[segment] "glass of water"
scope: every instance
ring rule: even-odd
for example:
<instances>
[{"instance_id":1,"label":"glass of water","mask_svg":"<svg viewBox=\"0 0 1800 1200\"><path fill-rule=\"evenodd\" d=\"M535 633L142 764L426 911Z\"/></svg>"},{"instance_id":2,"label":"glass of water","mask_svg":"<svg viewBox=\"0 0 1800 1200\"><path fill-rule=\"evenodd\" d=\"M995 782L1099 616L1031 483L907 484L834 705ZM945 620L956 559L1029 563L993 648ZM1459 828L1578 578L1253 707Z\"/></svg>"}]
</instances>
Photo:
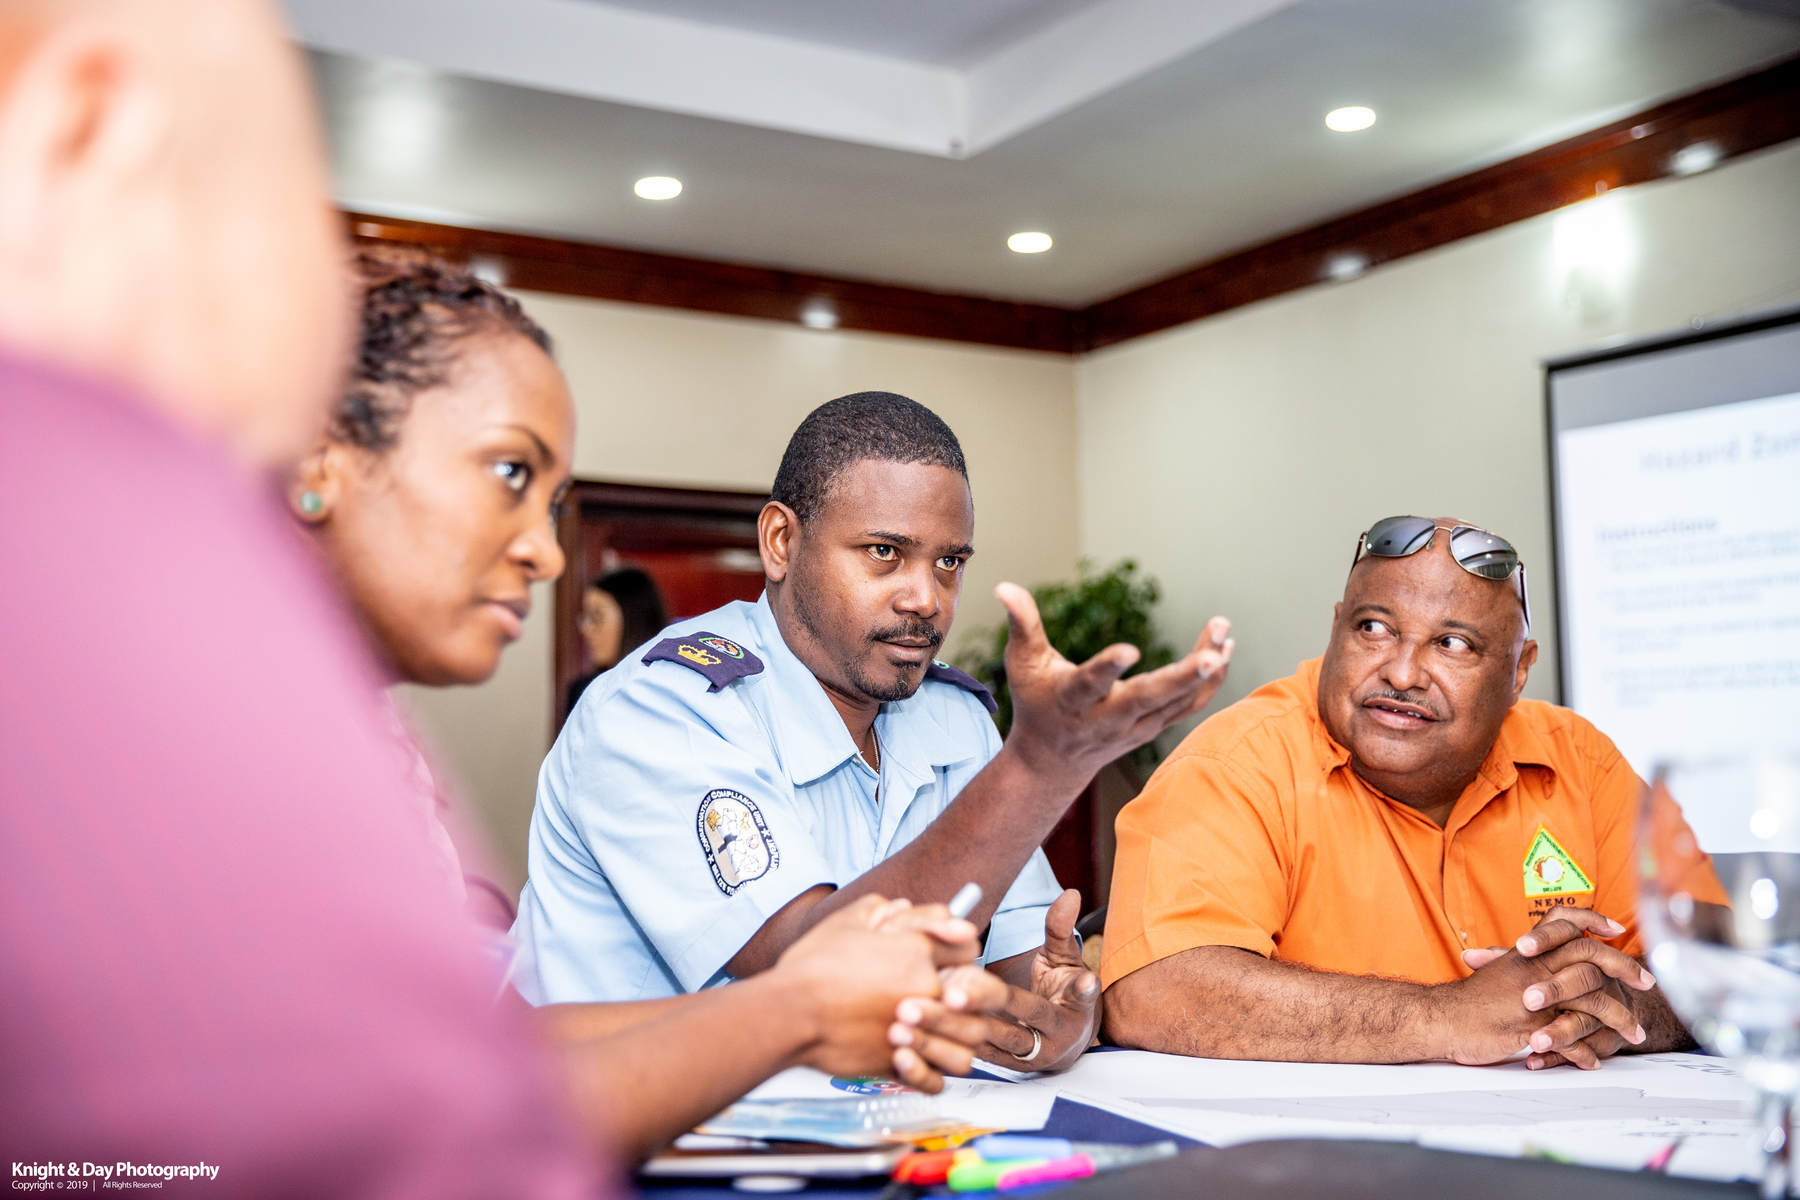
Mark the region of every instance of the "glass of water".
<instances>
[{"instance_id":1,"label":"glass of water","mask_svg":"<svg viewBox=\"0 0 1800 1200\"><path fill-rule=\"evenodd\" d=\"M1640 916L1652 968L1666 996L1698 1041L1714 1052L1735 1060L1758 1093L1764 1151L1763 1196L1773 1198L1795 1193L1792 1112L1800 1084L1800 756L1785 754L1744 755L1663 764L1646 792L1639 825ZM1701 901L1708 857L1730 903L1725 907Z\"/></svg>"}]
</instances>

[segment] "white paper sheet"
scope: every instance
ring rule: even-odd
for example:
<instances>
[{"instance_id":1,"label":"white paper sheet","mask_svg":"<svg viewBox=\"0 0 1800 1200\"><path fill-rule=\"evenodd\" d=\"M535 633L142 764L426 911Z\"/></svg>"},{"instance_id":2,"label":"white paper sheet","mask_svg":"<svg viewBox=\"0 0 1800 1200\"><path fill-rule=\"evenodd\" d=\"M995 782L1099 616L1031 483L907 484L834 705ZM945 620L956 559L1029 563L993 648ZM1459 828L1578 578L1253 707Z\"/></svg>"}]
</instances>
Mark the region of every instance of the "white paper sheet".
<instances>
[{"instance_id":1,"label":"white paper sheet","mask_svg":"<svg viewBox=\"0 0 1800 1200\"><path fill-rule=\"evenodd\" d=\"M1051 1088L1069 1098L1217 1146L1284 1138L1338 1138L1411 1141L1437 1148L1513 1156L1531 1153L1599 1166L1636 1169L1680 1138L1670 1172L1719 1179L1751 1177L1759 1170L1749 1088L1736 1071L1720 1060L1697 1055L1620 1056L1607 1061L1598 1073L1560 1069L1531 1073L1519 1062L1479 1068L1440 1064L1377 1066L1222 1061L1122 1051L1084 1056L1069 1072L1016 1085L1024 1089Z\"/></svg>"},{"instance_id":2,"label":"white paper sheet","mask_svg":"<svg viewBox=\"0 0 1800 1200\"><path fill-rule=\"evenodd\" d=\"M1512 1157L1534 1155L1617 1169L1636 1170L1674 1143L1670 1174L1720 1180L1755 1178L1760 1170L1759 1143L1749 1088L1737 1071L1720 1059L1688 1054L1613 1057L1596 1073L1564 1068L1532 1073L1520 1061L1484 1067L1429 1064L1378 1066L1210 1060L1132 1051L1087 1054L1065 1073L1028 1075L980 1064L1008 1082L950 1079L939 1103L946 1115L975 1124L1022 1130L1041 1130L1058 1095L1216 1146L1295 1137L1406 1141L1434 1148ZM757 1099L849 1095L819 1071L799 1067L781 1073L750 1094Z\"/></svg>"}]
</instances>

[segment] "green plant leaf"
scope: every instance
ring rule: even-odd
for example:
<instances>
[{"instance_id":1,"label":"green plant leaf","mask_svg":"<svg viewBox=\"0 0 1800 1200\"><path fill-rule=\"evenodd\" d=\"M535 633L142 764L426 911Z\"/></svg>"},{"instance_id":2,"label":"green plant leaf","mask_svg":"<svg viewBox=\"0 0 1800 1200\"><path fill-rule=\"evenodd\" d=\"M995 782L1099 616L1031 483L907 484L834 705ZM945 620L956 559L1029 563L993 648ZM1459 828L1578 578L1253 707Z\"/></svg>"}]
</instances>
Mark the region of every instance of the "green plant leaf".
<instances>
[{"instance_id":1,"label":"green plant leaf","mask_svg":"<svg viewBox=\"0 0 1800 1200\"><path fill-rule=\"evenodd\" d=\"M1139 575L1135 560L1122 560L1103 573L1096 573L1090 560L1079 562L1077 582L1044 584L1032 589L1050 644L1073 663L1080 664L1108 646L1122 642L1138 647L1141 656L1127 676L1165 666L1176 658L1172 649L1159 639L1151 612L1160 595L1156 579ZM958 657L958 665L989 686L1000 706L995 719L1003 735L1011 728L1012 704L1003 662L1010 629L1004 624L992 631L977 631L975 645ZM1151 769L1161 756L1153 742L1128 756L1141 771ZM984 650L979 643L985 639L989 646Z\"/></svg>"}]
</instances>

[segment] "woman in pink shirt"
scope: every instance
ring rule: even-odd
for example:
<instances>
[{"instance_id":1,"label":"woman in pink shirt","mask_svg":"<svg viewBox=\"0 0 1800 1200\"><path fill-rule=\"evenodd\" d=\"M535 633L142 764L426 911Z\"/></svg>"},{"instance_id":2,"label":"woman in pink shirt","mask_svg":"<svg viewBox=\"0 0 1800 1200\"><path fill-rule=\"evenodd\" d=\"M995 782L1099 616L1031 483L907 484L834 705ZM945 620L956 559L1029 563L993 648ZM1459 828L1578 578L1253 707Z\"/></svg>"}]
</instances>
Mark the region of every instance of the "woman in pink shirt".
<instances>
[{"instance_id":1,"label":"woman in pink shirt","mask_svg":"<svg viewBox=\"0 0 1800 1200\"><path fill-rule=\"evenodd\" d=\"M478 684L493 675L504 647L520 636L535 583L556 577L565 566L552 515L569 481L574 437L573 403L544 333L510 297L466 271L419 252L390 250L360 254L361 326L355 368L321 442L292 475L289 504L325 556L394 680L434 686ZM765 974L710 992L639 1003L558 1005L539 1010L540 1027L576 1059L576 1089L586 1106L605 1115L626 1153L643 1157L780 1069L800 1062L840 1074L890 1074L935 1092L943 1072L964 1073L986 1033L978 1010L1005 1002L996 978L978 969L937 970L973 959L975 929L941 909L873 900L824 922ZM427 764L389 704L389 733L409 777L420 836L432 846L447 904L468 904L487 948L506 961L504 893L465 872L441 819L445 805ZM716 1029L734 1028L732 1056L716 1053ZM633 1097L631 1105L605 1106L608 1094Z\"/></svg>"}]
</instances>

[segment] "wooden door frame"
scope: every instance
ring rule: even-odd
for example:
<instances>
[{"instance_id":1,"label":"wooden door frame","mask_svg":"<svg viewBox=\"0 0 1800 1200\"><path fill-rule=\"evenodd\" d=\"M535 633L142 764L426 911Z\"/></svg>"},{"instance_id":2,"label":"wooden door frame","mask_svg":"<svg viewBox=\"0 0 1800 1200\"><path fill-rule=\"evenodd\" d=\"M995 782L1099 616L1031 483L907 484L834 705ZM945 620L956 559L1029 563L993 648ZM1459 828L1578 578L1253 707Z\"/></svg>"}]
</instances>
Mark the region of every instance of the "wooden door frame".
<instances>
[{"instance_id":1,"label":"wooden door frame","mask_svg":"<svg viewBox=\"0 0 1800 1200\"><path fill-rule=\"evenodd\" d=\"M703 489L645 485L606 480L578 479L573 480L557 518L557 537L565 556L565 569L555 584L553 669L552 674L554 729L560 729L568 685L578 672L582 657L581 638L576 622L592 569L587 562L582 527L583 513L605 510L704 518L754 519L768 501L768 492Z\"/></svg>"}]
</instances>

